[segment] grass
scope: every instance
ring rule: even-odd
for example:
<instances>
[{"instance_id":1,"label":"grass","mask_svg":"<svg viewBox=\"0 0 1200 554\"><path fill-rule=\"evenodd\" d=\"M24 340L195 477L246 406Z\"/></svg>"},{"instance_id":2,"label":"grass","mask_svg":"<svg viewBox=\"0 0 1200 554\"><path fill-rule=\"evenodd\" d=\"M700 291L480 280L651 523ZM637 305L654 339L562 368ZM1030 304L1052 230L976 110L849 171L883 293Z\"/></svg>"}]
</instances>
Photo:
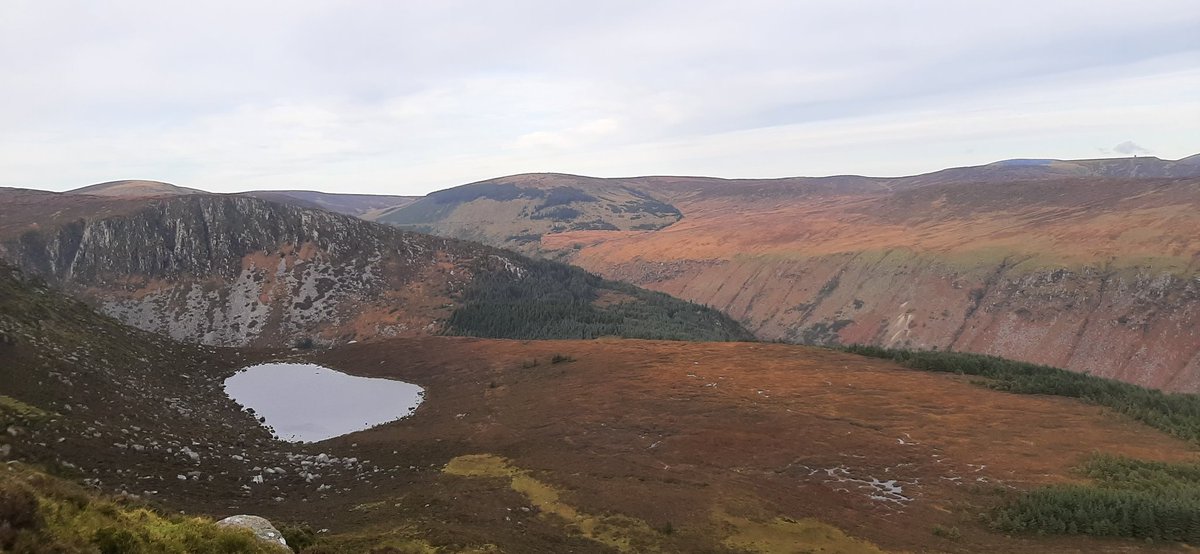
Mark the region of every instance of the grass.
<instances>
[{"instance_id":1,"label":"grass","mask_svg":"<svg viewBox=\"0 0 1200 554\"><path fill-rule=\"evenodd\" d=\"M935 524L932 529L932 534L936 536L950 540L956 540L960 539L962 535L958 527L949 527L939 524Z\"/></svg>"},{"instance_id":2,"label":"grass","mask_svg":"<svg viewBox=\"0 0 1200 554\"><path fill-rule=\"evenodd\" d=\"M54 414L41 409L6 395L0 395L0 424L6 427L12 424L27 424L36 422L47 419L53 416Z\"/></svg>"},{"instance_id":3,"label":"grass","mask_svg":"<svg viewBox=\"0 0 1200 554\"><path fill-rule=\"evenodd\" d=\"M444 473L471 478L498 478L507 479L512 490L523 495L544 514L552 514L562 520L584 537L606 545L622 552L640 552L648 550L659 550L658 543L660 533L641 520L621 515L593 515L582 512L562 500L560 490L531 476L529 472L512 466L507 459L488 454L462 456L452 459L444 469Z\"/></svg>"},{"instance_id":4,"label":"grass","mask_svg":"<svg viewBox=\"0 0 1200 554\"><path fill-rule=\"evenodd\" d=\"M916 351L857 345L841 348L851 353L877 358L888 359L910 368L927 371L956 373L986 378L984 385L997 390L1021 394L1044 394L1073 398L1112 409L1174 436L1200 445L1200 395L1162 392L1122 382L1056 368L984 355L955 352Z\"/></svg>"},{"instance_id":5,"label":"grass","mask_svg":"<svg viewBox=\"0 0 1200 554\"><path fill-rule=\"evenodd\" d=\"M833 526L814 519L795 519L779 517L763 522L735 516L718 511L713 518L733 531L723 542L724 546L741 551L773 553L794 552L839 552L849 554L882 554L882 550L870 543L850 536Z\"/></svg>"},{"instance_id":6,"label":"grass","mask_svg":"<svg viewBox=\"0 0 1200 554\"><path fill-rule=\"evenodd\" d=\"M72 553L76 552L181 554L195 552L218 553L280 553L279 548L260 541L248 530L222 528L205 518L161 514L147 507L103 498L81 487L20 464L11 463L0 467L0 551L31 553Z\"/></svg>"},{"instance_id":7,"label":"grass","mask_svg":"<svg viewBox=\"0 0 1200 554\"><path fill-rule=\"evenodd\" d=\"M558 489L531 476L530 472L514 466L507 459L489 454L460 456L452 459L443 471L447 474L471 478L498 478L507 480L510 488L526 497L543 514L552 515L565 522L569 528L587 538L623 552L663 552L676 551L670 540L682 532L670 522L654 527L639 519L619 514L597 515L585 513L565 502ZM842 552L856 554L878 554L883 551L868 542L850 536L833 526L814 519L796 520L784 517L776 517L762 521L732 515L718 508L713 514L712 529L724 535L722 542L725 546L739 551L758 552Z\"/></svg>"}]
</instances>

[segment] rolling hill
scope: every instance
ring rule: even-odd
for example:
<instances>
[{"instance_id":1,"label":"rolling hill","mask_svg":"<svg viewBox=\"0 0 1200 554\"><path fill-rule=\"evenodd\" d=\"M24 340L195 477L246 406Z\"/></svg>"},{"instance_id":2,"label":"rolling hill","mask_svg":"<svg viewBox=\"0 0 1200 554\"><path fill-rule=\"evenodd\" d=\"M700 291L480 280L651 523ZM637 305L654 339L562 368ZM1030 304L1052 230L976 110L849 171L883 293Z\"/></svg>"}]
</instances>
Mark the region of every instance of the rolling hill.
<instances>
[{"instance_id":1,"label":"rolling hill","mask_svg":"<svg viewBox=\"0 0 1200 554\"><path fill-rule=\"evenodd\" d=\"M522 249L538 242L543 235L560 232L586 230L657 230L676 222L681 216L676 208L622 182L560 174L528 174L484 181L433 193L413 203L385 211L373 217L377 221L415 230L483 242L507 248Z\"/></svg>"},{"instance_id":2,"label":"rolling hill","mask_svg":"<svg viewBox=\"0 0 1200 554\"><path fill-rule=\"evenodd\" d=\"M118 180L83 187L69 191L68 193L98 196L123 197L137 198L142 197L158 197L197 194L208 194L207 192L197 189L182 187L164 182L148 180Z\"/></svg>"}]
</instances>

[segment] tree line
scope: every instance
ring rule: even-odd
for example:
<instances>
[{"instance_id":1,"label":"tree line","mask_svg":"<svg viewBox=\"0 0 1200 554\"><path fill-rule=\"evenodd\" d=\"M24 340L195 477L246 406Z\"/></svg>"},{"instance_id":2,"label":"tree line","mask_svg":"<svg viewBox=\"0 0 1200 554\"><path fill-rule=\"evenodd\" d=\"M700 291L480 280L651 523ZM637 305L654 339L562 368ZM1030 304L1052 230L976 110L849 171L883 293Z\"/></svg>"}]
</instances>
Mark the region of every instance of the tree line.
<instances>
[{"instance_id":1,"label":"tree line","mask_svg":"<svg viewBox=\"0 0 1200 554\"><path fill-rule=\"evenodd\" d=\"M524 274L518 275L508 271L479 271L448 321L447 332L451 334L497 338L530 339L590 339L605 336L650 339L708 341L753 340L753 336L735 321L717 310L623 283L609 281L576 267L550 261L521 258ZM606 294L616 297L606 302L598 301Z\"/></svg>"},{"instance_id":2,"label":"tree line","mask_svg":"<svg viewBox=\"0 0 1200 554\"><path fill-rule=\"evenodd\" d=\"M845 351L866 356L892 360L910 368L928 371L958 373L986 378L981 384L997 390L1021 394L1046 394L1080 399L1085 402L1107 407L1180 438L1200 444L1200 394L1168 393L1118 381L1052 367L978 354L942 351L918 351L859 345L841 347Z\"/></svg>"}]
</instances>

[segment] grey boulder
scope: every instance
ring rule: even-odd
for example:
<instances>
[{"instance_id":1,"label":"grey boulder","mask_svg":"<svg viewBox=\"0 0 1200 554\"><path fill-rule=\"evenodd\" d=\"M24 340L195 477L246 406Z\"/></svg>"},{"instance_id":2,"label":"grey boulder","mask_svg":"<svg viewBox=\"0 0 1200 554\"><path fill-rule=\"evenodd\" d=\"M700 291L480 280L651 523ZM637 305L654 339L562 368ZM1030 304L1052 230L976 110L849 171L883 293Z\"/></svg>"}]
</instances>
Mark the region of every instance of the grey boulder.
<instances>
[{"instance_id":1,"label":"grey boulder","mask_svg":"<svg viewBox=\"0 0 1200 554\"><path fill-rule=\"evenodd\" d=\"M280 531L274 527L270 521L262 517L250 515L234 515L218 521L216 525L224 527L242 528L251 530L257 538L265 542L276 544L287 550L288 546Z\"/></svg>"}]
</instances>

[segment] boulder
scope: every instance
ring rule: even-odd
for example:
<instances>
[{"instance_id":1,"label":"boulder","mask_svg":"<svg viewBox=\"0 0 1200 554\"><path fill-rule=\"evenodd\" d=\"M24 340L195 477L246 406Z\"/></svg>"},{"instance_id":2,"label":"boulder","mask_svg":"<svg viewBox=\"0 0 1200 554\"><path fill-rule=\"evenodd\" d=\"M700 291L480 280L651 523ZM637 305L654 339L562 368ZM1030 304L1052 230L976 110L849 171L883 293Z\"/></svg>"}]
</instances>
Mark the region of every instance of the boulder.
<instances>
[{"instance_id":1,"label":"boulder","mask_svg":"<svg viewBox=\"0 0 1200 554\"><path fill-rule=\"evenodd\" d=\"M248 515L234 515L218 521L216 525L224 527L245 528L253 532L256 537L263 541L281 546L284 549L290 550L280 531L274 527L269 520L258 516Z\"/></svg>"}]
</instances>

